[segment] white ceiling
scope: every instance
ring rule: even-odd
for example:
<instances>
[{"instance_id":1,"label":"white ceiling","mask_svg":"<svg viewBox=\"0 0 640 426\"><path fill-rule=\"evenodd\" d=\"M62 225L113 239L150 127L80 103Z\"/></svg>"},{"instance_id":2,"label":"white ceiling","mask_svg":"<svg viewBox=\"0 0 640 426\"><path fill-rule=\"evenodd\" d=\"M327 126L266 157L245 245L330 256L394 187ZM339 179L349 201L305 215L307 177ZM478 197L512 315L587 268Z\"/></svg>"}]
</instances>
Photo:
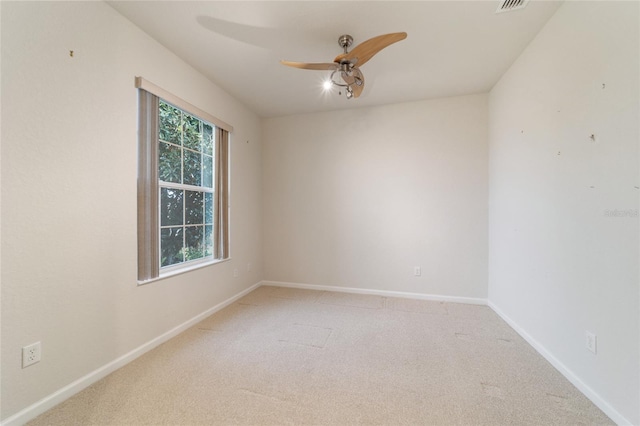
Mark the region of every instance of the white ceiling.
<instances>
[{"instance_id":1,"label":"white ceiling","mask_svg":"<svg viewBox=\"0 0 640 426\"><path fill-rule=\"evenodd\" d=\"M557 1L531 0L525 9L496 14L500 1L472 0L467 1L228 1L107 1L110 5L174 53L263 117L269 117L402 102L475 93L488 92L561 4ZM335 93L323 93L320 82L328 76L329 72L294 69L280 64L281 59L304 62L330 62L342 51L336 40L344 33L354 36L354 46L376 35L401 31L409 33L407 39L384 49L362 67L366 83L361 97L349 100Z\"/></svg>"}]
</instances>

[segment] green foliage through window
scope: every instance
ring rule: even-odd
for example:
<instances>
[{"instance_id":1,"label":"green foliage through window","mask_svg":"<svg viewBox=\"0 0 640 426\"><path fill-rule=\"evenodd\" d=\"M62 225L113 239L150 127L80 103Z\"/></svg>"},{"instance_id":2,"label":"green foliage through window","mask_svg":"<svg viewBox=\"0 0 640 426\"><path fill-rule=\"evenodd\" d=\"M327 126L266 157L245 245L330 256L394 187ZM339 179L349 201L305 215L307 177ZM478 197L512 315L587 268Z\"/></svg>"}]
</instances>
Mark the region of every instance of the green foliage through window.
<instances>
[{"instance_id":1,"label":"green foliage through window","mask_svg":"<svg viewBox=\"0 0 640 426\"><path fill-rule=\"evenodd\" d=\"M160 100L159 108L158 175L160 190L160 266L164 267L213 256L214 185L214 156L215 126Z\"/></svg>"}]
</instances>

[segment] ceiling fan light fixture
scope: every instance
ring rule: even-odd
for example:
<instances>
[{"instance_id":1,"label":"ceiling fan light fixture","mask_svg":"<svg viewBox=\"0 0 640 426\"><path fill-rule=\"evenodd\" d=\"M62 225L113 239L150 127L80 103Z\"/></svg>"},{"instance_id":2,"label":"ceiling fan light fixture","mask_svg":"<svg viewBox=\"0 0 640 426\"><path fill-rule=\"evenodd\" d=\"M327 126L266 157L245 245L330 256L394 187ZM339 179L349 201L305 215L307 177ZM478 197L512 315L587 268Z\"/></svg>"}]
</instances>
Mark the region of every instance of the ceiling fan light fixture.
<instances>
[{"instance_id":1,"label":"ceiling fan light fixture","mask_svg":"<svg viewBox=\"0 0 640 426\"><path fill-rule=\"evenodd\" d=\"M357 97L359 93L354 92L354 87L356 87L360 90L364 83L364 80L359 70L355 67L347 64L340 69L333 70L326 81L323 83L323 87L327 92L334 86L340 89L344 88L346 97L347 99L351 99ZM342 95L342 90L338 90L338 94Z\"/></svg>"},{"instance_id":2,"label":"ceiling fan light fixture","mask_svg":"<svg viewBox=\"0 0 640 426\"><path fill-rule=\"evenodd\" d=\"M334 70L329 76L328 81L333 85L340 87L348 87L349 85L345 80L345 75L348 75L343 71L341 71L337 78L335 75L340 70Z\"/></svg>"},{"instance_id":3,"label":"ceiling fan light fixture","mask_svg":"<svg viewBox=\"0 0 640 426\"><path fill-rule=\"evenodd\" d=\"M354 95L353 90L350 86L348 86L345 91L346 98L349 99L353 98Z\"/></svg>"}]
</instances>

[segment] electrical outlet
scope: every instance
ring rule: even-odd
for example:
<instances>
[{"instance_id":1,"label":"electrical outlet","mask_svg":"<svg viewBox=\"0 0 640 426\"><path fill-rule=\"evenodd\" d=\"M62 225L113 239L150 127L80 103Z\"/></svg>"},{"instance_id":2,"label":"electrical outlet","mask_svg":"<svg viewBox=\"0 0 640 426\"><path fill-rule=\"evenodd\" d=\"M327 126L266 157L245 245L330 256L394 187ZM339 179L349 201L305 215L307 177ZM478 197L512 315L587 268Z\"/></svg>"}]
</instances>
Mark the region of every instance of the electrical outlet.
<instances>
[{"instance_id":1,"label":"electrical outlet","mask_svg":"<svg viewBox=\"0 0 640 426\"><path fill-rule=\"evenodd\" d=\"M414 276L421 276L421 267L419 266L415 266L414 269Z\"/></svg>"},{"instance_id":2,"label":"electrical outlet","mask_svg":"<svg viewBox=\"0 0 640 426\"><path fill-rule=\"evenodd\" d=\"M252 271L252 263L247 263L247 271L250 271L248 272Z\"/></svg>"},{"instance_id":3,"label":"electrical outlet","mask_svg":"<svg viewBox=\"0 0 640 426\"><path fill-rule=\"evenodd\" d=\"M41 342L37 342L30 345L26 346L22 348L22 368L25 368L40 361L41 359Z\"/></svg>"},{"instance_id":4,"label":"electrical outlet","mask_svg":"<svg viewBox=\"0 0 640 426\"><path fill-rule=\"evenodd\" d=\"M234 277L238 277L239 276L239 272L237 268L233 270L233 275Z\"/></svg>"},{"instance_id":5,"label":"electrical outlet","mask_svg":"<svg viewBox=\"0 0 640 426\"><path fill-rule=\"evenodd\" d=\"M597 336L593 333L586 331L585 334L586 339L585 344L586 342L586 348L590 351L595 354L597 353Z\"/></svg>"}]
</instances>

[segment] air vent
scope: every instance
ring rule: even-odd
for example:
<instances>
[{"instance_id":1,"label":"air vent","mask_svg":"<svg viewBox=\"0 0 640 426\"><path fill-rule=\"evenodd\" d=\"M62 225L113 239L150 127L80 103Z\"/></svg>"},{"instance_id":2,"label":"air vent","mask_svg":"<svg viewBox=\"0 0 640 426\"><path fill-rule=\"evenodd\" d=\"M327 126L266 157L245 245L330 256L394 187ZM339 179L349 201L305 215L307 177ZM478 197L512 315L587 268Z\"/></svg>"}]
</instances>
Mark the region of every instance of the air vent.
<instances>
[{"instance_id":1,"label":"air vent","mask_svg":"<svg viewBox=\"0 0 640 426\"><path fill-rule=\"evenodd\" d=\"M496 11L496 13L500 13L522 9L526 6L529 0L502 0L499 6Z\"/></svg>"}]
</instances>

